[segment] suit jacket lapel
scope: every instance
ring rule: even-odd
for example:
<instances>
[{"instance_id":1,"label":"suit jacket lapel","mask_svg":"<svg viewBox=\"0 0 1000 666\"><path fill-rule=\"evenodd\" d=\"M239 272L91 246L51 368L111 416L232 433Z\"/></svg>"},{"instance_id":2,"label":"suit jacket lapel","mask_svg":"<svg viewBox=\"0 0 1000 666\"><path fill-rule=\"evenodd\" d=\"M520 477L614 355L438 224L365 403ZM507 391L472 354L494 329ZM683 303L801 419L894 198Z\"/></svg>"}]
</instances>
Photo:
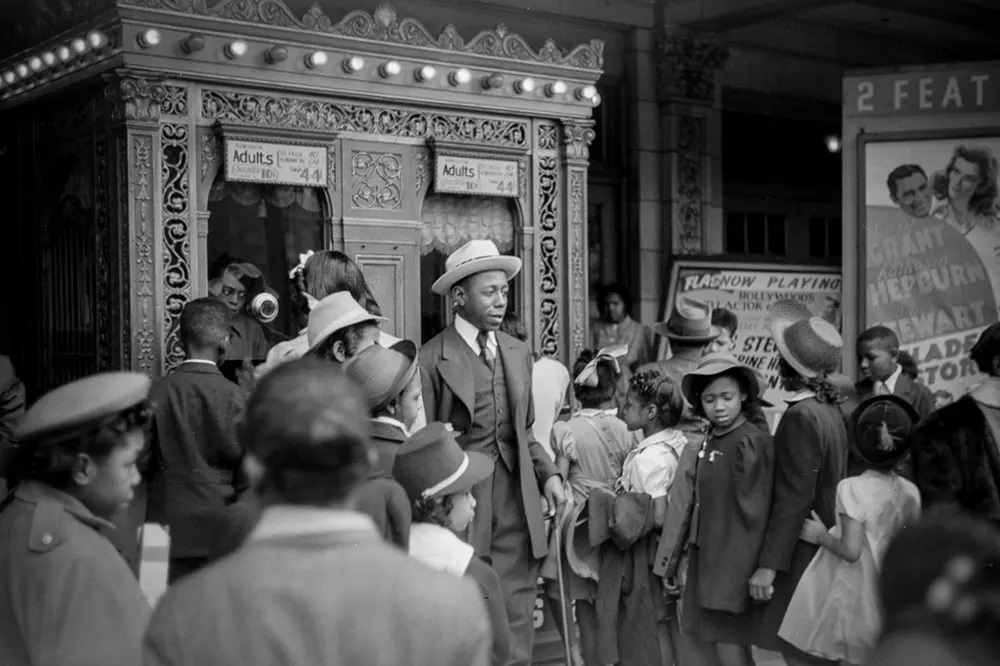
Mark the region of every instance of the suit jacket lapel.
<instances>
[{"instance_id":1,"label":"suit jacket lapel","mask_svg":"<svg viewBox=\"0 0 1000 666\"><path fill-rule=\"evenodd\" d=\"M509 404L513 409L515 423L523 423L525 415L521 413L522 403L521 397L525 394L524 377L520 367L514 364L518 353L513 338L497 332L497 340L506 380Z\"/></svg>"},{"instance_id":2,"label":"suit jacket lapel","mask_svg":"<svg viewBox=\"0 0 1000 666\"><path fill-rule=\"evenodd\" d=\"M458 399L466 408L470 416L474 415L475 397L475 390L473 376L473 370L468 364L468 356L463 348L468 346L452 325L442 333L442 359L438 365L438 370L443 380Z\"/></svg>"}]
</instances>

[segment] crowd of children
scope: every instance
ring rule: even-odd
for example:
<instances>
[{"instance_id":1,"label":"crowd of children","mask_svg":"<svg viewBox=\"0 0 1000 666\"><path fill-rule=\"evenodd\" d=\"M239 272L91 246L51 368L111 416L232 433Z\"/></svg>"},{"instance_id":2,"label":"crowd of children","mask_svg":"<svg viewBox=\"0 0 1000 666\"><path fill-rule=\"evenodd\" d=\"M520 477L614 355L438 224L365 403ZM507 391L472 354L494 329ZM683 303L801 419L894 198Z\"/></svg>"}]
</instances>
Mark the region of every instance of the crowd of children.
<instances>
[{"instance_id":1,"label":"crowd of children","mask_svg":"<svg viewBox=\"0 0 1000 666\"><path fill-rule=\"evenodd\" d=\"M472 289L469 268L449 268L460 317L432 360L413 343L382 334L383 318L358 270L335 253L308 254L293 275L303 316L300 336L277 346L242 386L219 372L235 331L233 310L217 298L193 299L179 317L185 361L158 383L130 374L89 378L57 390L31 407L17 429L15 490L0 509L0 609L0 655L0 664L62 663L58 654L88 645L82 663L394 663L525 664L520 598L532 594L512 577L544 553L528 503L549 501L549 549L539 571L575 665L753 666L755 647L778 651L788 664L992 663L1000 614L1000 536L982 518L1000 523L1000 450L1000 323L986 329L972 357L992 377L966 398L935 411L934 400L890 328L875 326L855 341L861 377L855 384L835 374L845 350L836 327L792 301L777 302L767 313L782 388L791 395L775 428L767 421L764 379L735 356L738 321L733 313L684 297L657 331L671 343L671 357L654 363L620 343L581 352L570 373L575 406L567 418L545 426L554 461L527 435L532 408L515 387L529 388L531 355L519 338L496 332L506 292ZM170 527L169 591L153 616L121 558L98 534L128 505L137 519ZM373 629L350 622L352 603L388 622L390 650L380 653ZM517 271L489 252L484 270L500 266L499 286ZM940 428L969 411L960 434ZM919 521L930 504L958 506ZM478 317L493 321L492 329L462 328ZM359 578L379 579L374 597ZM465 419L443 422L461 404ZM488 407L495 420L490 428L479 422Z\"/></svg>"}]
</instances>

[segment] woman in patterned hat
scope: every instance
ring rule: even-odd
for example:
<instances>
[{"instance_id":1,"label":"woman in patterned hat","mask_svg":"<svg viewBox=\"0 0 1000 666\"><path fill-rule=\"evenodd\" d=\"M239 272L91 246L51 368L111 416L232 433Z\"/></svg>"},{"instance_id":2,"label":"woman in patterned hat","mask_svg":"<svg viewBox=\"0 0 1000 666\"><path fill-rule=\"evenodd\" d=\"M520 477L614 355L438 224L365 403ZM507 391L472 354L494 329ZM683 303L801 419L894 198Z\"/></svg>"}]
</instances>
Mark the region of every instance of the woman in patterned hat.
<instances>
[{"instance_id":1,"label":"woman in patterned hat","mask_svg":"<svg viewBox=\"0 0 1000 666\"><path fill-rule=\"evenodd\" d=\"M757 645L767 649L780 651L789 666L817 663L815 657L804 653L778 637L778 631L798 582L817 550L817 546L799 540L802 524L814 511L826 526L831 527L836 523L835 499L837 485L845 475L849 445L846 425L839 407L842 391L829 380L842 360L842 340L836 328L822 317L807 315L795 301L779 301L769 309L768 322L771 334L780 355L778 370L783 389L793 394L774 434L775 477L770 516L756 571L749 582L751 596L764 605L757 634Z\"/></svg>"},{"instance_id":2,"label":"woman in patterned hat","mask_svg":"<svg viewBox=\"0 0 1000 666\"><path fill-rule=\"evenodd\" d=\"M0 505L0 643L0 664L15 666L39 664L137 664L141 662L141 641L151 610L135 576L103 531L113 529L113 520L131 503L140 478L136 462L142 452L151 412L147 400L151 382L144 374L115 372L97 375L67 384L43 396L27 412L14 434L19 445L14 462L18 486Z\"/></svg>"}]
</instances>

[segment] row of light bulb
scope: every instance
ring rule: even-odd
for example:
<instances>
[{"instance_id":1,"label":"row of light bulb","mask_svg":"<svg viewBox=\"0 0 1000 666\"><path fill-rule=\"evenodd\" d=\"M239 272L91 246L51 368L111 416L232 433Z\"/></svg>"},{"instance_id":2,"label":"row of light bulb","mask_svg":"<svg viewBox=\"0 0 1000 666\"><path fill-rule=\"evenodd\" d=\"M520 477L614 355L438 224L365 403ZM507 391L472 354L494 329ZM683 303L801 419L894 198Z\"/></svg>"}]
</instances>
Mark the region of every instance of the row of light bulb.
<instances>
[{"instance_id":1,"label":"row of light bulb","mask_svg":"<svg viewBox=\"0 0 1000 666\"><path fill-rule=\"evenodd\" d=\"M224 46L223 53L229 60L237 60L246 55L249 50L247 42L240 40L231 40ZM329 58L326 52L317 49L303 56L304 65L310 69L319 69L328 64ZM205 48L205 38L193 33L180 42L182 52L189 54L197 53ZM601 98L595 86L585 85L577 88L574 94L577 100L590 102L595 106L600 104ZM155 29L149 29L137 35L137 43L143 48L153 48L162 42L161 33ZM397 60L388 60L378 65L378 75L385 80L401 75L403 68ZM474 77L468 68L459 68L446 74L449 84L454 87L468 84ZM276 64L287 60L289 54L286 47L275 44L264 52L267 63ZM359 72L365 67L365 59L357 55L344 57L340 64L345 73L352 74ZM439 73L433 65L424 65L414 70L414 79L419 82L433 81ZM513 85L514 91L519 94L529 94L537 88L537 82L528 76L515 81ZM547 97L561 96L569 90L565 81L554 81L545 84L543 89ZM497 89L503 87L506 78L501 74L496 73L482 77L483 89Z\"/></svg>"},{"instance_id":2,"label":"row of light bulb","mask_svg":"<svg viewBox=\"0 0 1000 666\"><path fill-rule=\"evenodd\" d=\"M67 43L29 58L0 73L0 87L8 86L27 79L48 69L54 68L72 61L91 51L97 51L108 44L108 38L104 33L95 30L82 37L75 38Z\"/></svg>"}]
</instances>

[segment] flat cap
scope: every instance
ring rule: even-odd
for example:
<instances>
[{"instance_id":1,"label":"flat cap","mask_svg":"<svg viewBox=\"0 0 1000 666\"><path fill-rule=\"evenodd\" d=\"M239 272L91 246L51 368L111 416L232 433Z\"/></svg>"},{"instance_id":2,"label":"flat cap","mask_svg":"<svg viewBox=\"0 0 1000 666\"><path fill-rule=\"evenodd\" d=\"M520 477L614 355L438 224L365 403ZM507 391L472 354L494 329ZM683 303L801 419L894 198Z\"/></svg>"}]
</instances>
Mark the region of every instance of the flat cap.
<instances>
[{"instance_id":1,"label":"flat cap","mask_svg":"<svg viewBox=\"0 0 1000 666\"><path fill-rule=\"evenodd\" d=\"M70 433L96 423L137 405L148 397L151 381L145 374L129 372L107 372L77 380L53 390L43 396L29 408L14 434L15 439L22 443L61 433Z\"/></svg>"}]
</instances>

